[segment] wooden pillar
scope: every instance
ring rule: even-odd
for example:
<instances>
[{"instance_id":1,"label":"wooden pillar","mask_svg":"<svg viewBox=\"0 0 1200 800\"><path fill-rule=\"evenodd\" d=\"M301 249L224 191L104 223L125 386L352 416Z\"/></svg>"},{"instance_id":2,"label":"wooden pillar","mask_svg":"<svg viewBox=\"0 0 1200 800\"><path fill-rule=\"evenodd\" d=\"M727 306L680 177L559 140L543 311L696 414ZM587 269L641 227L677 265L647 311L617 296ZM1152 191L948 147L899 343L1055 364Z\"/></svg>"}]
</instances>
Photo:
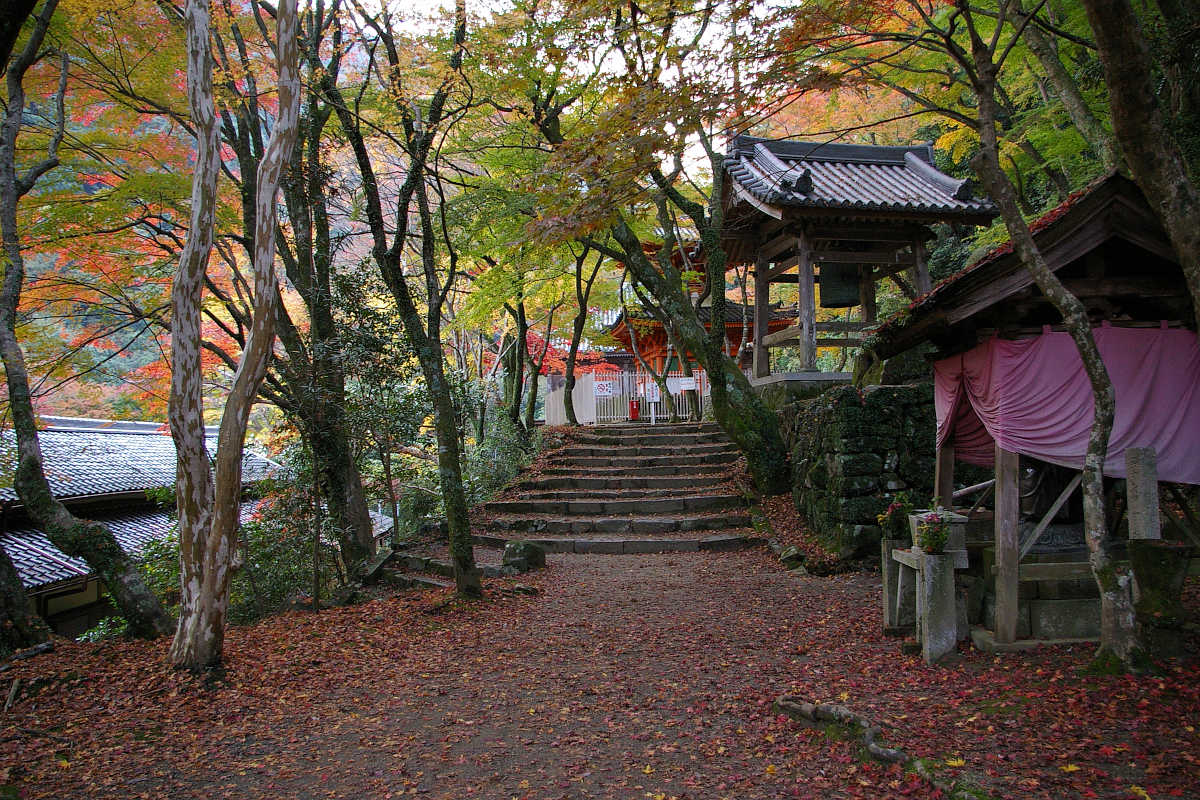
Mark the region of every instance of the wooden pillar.
<instances>
[{"instance_id":1,"label":"wooden pillar","mask_svg":"<svg viewBox=\"0 0 1200 800\"><path fill-rule=\"evenodd\" d=\"M953 508L955 453L953 444L948 443L937 449L934 484L935 488L934 504L947 509Z\"/></svg>"},{"instance_id":2,"label":"wooden pillar","mask_svg":"<svg viewBox=\"0 0 1200 800\"><path fill-rule=\"evenodd\" d=\"M862 308L862 323L875 323L878 317L876 284L874 278L874 268L867 265L860 267L859 290L860 304Z\"/></svg>"},{"instance_id":3,"label":"wooden pillar","mask_svg":"<svg viewBox=\"0 0 1200 800\"><path fill-rule=\"evenodd\" d=\"M932 287L930 275L928 270L926 249L923 242L918 238L914 238L912 248L915 264L913 270L914 287L919 295L929 292Z\"/></svg>"},{"instance_id":4,"label":"wooden pillar","mask_svg":"<svg viewBox=\"0 0 1200 800\"><path fill-rule=\"evenodd\" d=\"M810 246L805 236L801 234L797 238L798 270L798 323L802 330L800 343L803 367L804 371L815 371L817 363L816 328L816 305L814 267L812 263Z\"/></svg>"},{"instance_id":5,"label":"wooden pillar","mask_svg":"<svg viewBox=\"0 0 1200 800\"><path fill-rule=\"evenodd\" d=\"M995 641L999 643L1010 643L1016 640L1019 605L1019 532L1018 528L1020 511L1019 454L1003 450L998 443L995 448L995 509L994 526L995 562Z\"/></svg>"},{"instance_id":6,"label":"wooden pillar","mask_svg":"<svg viewBox=\"0 0 1200 800\"><path fill-rule=\"evenodd\" d=\"M770 284L768 276L769 263L760 249L756 258L754 281L754 300L752 366L754 378L767 377L770 373L769 352L762 342L763 337L767 334L769 321L769 296Z\"/></svg>"},{"instance_id":7,"label":"wooden pillar","mask_svg":"<svg viewBox=\"0 0 1200 800\"><path fill-rule=\"evenodd\" d=\"M1159 502L1156 454L1154 448L1129 448L1125 451L1126 473L1126 497L1130 539L1161 539L1161 523L1159 513Z\"/></svg>"}]
</instances>

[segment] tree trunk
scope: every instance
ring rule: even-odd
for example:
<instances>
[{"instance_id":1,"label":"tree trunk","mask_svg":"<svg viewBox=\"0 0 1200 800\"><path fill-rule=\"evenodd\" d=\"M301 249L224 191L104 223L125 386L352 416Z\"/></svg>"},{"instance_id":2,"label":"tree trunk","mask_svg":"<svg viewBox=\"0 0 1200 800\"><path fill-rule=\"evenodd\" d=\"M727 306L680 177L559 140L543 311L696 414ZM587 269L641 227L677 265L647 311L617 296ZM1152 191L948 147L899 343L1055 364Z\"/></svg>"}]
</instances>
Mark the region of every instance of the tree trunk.
<instances>
[{"instance_id":1,"label":"tree trunk","mask_svg":"<svg viewBox=\"0 0 1200 800\"><path fill-rule=\"evenodd\" d=\"M575 413L572 394L576 383L575 368L578 352L587 320L589 296L604 258L603 254L598 254L596 262L588 278L584 281L582 273L584 264L590 249L585 244L582 253L576 257L575 272L575 281L577 312L573 320L572 333L565 365L564 407L567 423L573 426L580 425Z\"/></svg>"},{"instance_id":2,"label":"tree trunk","mask_svg":"<svg viewBox=\"0 0 1200 800\"><path fill-rule=\"evenodd\" d=\"M1111 380L1097 348L1086 308L1062 283L1045 262L1017 205L1015 189L1000 166L996 122L997 108L995 98L997 67L991 62L991 53L979 38L972 35L972 48L977 79L981 149L973 164L990 196L996 204L1018 254L1040 289L1062 315L1064 325L1076 345L1093 391L1094 413L1083 469L1084 525L1090 563L1101 593L1102 638L1099 656L1111 655L1132 668L1141 657L1140 634L1133 608L1132 577L1126 568L1118 567L1110 555L1104 495L1103 470L1115 413L1115 395Z\"/></svg>"},{"instance_id":3,"label":"tree trunk","mask_svg":"<svg viewBox=\"0 0 1200 800\"><path fill-rule=\"evenodd\" d=\"M1031 22L1024 28L1023 35L1025 42L1042 67L1055 94L1063 105L1073 124L1094 151L1107 171L1115 168L1118 162L1116 142L1103 123L1092 111L1074 79L1062 63L1049 34ZM1025 16L1019 1L1015 6L1019 18Z\"/></svg>"},{"instance_id":4,"label":"tree trunk","mask_svg":"<svg viewBox=\"0 0 1200 800\"><path fill-rule=\"evenodd\" d=\"M254 247L254 305L249 333L222 416L214 468L210 468L204 437L200 354L202 289L214 233L217 179L220 168L220 143L213 95L209 8L202 0L189 0L185 8L188 61L188 96L198 143L193 185L191 223L172 289L172 374L169 419L177 450L177 493L181 566L180 618L169 656L176 666L198 671L218 666L222 656L230 578L233 570L240 507L242 455L248 417L271 357L278 292L274 273L277 191L299 128L299 81L296 0L281 0L277 11L278 115L256 176Z\"/></svg>"},{"instance_id":5,"label":"tree trunk","mask_svg":"<svg viewBox=\"0 0 1200 800\"><path fill-rule=\"evenodd\" d=\"M444 362L440 338L440 320L444 293L437 278L433 222L425 190L427 160L437 134L451 85L441 84L423 105L423 118L418 125L407 105L398 103L408 163L405 178L395 196L395 222L385 221L378 180L357 114L352 111L337 86L323 76L320 88L330 99L351 149L358 169L372 243L372 256L398 308L408 342L418 359L433 405L438 452L439 476L447 518L455 581L460 595L480 596L480 572L475 566L467 505L462 483L460 451L454 404L444 372ZM408 240L409 211L415 195L421 228L421 265L425 274L427 321L423 320L402 268L401 255L410 244ZM464 0L455 1L454 49L449 62L451 74L461 65L466 31L466 12ZM389 66L399 68L399 51L387 27L375 24L374 30L383 39Z\"/></svg>"},{"instance_id":6,"label":"tree trunk","mask_svg":"<svg viewBox=\"0 0 1200 800\"><path fill-rule=\"evenodd\" d=\"M122 551L111 531L97 523L76 518L54 496L45 476L25 359L16 335L18 310L25 273L17 220L17 206L20 198L33 189L39 177L59 165L57 152L64 130L67 63L64 55L55 103L58 111L57 127L49 145L47 156L19 176L16 167L17 140L22 130L25 101L23 78L30 67L37 61L57 0L47 0L38 14L29 40L15 59L7 64L7 106L0 131L0 230L7 262L0 302L0 353L5 369L18 458L13 485L30 516L55 546L68 555L83 559L105 585L128 623L131 635L151 637L169 632L172 623L156 598L144 584L132 560Z\"/></svg>"},{"instance_id":7,"label":"tree trunk","mask_svg":"<svg viewBox=\"0 0 1200 800\"><path fill-rule=\"evenodd\" d=\"M573 393L576 383L575 369L578 351L586 321L586 307L575 316L573 322L572 333L565 365L565 379L563 400L566 419L568 424L572 426L579 426L573 403Z\"/></svg>"},{"instance_id":8,"label":"tree trunk","mask_svg":"<svg viewBox=\"0 0 1200 800\"><path fill-rule=\"evenodd\" d=\"M1193 323L1200 324L1200 193L1191 180L1180 148L1168 129L1154 92L1152 59L1139 21L1128 0L1083 0L1095 37L1107 85L1114 130L1131 173L1153 209L1158 213L1181 265L1193 303Z\"/></svg>"},{"instance_id":9,"label":"tree trunk","mask_svg":"<svg viewBox=\"0 0 1200 800\"><path fill-rule=\"evenodd\" d=\"M44 621L36 614L22 583L20 577L7 552L0 548L0 660L15 651L46 641L50 632Z\"/></svg>"},{"instance_id":10,"label":"tree trunk","mask_svg":"<svg viewBox=\"0 0 1200 800\"><path fill-rule=\"evenodd\" d=\"M653 293L665 312L678 321L680 338L688 351L694 353L705 368L709 378L715 416L724 431L746 456L749 468L757 489L764 494L780 494L792 488L787 453L776 417L751 390L749 381L720 347L713 349L708 336L683 290L677 273L669 279L658 272L646 257L636 234L622 218L613 225L612 234L624 253L624 260L635 277ZM712 259L713 252L705 241L706 253Z\"/></svg>"}]
</instances>

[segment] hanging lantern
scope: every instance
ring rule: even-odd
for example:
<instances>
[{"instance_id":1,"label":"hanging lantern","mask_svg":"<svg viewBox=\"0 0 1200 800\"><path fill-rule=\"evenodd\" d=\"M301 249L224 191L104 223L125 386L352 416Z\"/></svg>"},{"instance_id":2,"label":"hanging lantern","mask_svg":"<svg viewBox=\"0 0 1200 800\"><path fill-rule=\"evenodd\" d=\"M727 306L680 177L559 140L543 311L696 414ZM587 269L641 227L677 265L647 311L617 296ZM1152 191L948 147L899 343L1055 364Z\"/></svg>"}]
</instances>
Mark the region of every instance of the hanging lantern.
<instances>
[{"instance_id":1,"label":"hanging lantern","mask_svg":"<svg viewBox=\"0 0 1200 800\"><path fill-rule=\"evenodd\" d=\"M819 303L822 308L846 308L860 305L859 282L859 269L857 265L828 263L820 265L819 280Z\"/></svg>"}]
</instances>

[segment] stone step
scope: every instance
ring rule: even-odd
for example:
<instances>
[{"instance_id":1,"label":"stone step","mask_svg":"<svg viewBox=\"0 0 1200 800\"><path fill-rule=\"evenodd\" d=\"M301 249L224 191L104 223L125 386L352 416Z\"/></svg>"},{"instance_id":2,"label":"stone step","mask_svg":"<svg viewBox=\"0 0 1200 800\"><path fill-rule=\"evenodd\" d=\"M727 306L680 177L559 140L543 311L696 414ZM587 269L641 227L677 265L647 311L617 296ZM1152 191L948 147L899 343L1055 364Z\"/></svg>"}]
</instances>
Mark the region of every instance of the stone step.
<instances>
[{"instance_id":1,"label":"stone step","mask_svg":"<svg viewBox=\"0 0 1200 800\"><path fill-rule=\"evenodd\" d=\"M608 554L641 554L675 552L725 552L763 546L765 540L755 536L752 529L735 529L728 531L720 531L707 536L684 538L622 538L618 537L592 538L563 536L529 539L545 548L549 553ZM482 546L500 546L508 540L503 537L488 535L475 535L475 544Z\"/></svg>"},{"instance_id":2,"label":"stone step","mask_svg":"<svg viewBox=\"0 0 1200 800\"><path fill-rule=\"evenodd\" d=\"M623 469L608 475L577 476L577 472L573 471L568 475L545 477L518 483L515 489L534 492L561 490L600 491L643 490L668 491L682 489L698 489L718 485L728 478L725 472L693 472L677 475L659 475L657 467L652 474L640 477L630 477L629 471Z\"/></svg>"},{"instance_id":3,"label":"stone step","mask_svg":"<svg viewBox=\"0 0 1200 800\"><path fill-rule=\"evenodd\" d=\"M719 424L715 422L699 422L663 423L651 424L647 422L629 423L600 424L586 428L586 430L597 433L613 433L622 434L643 432L656 434L667 433L700 433L721 432L722 430Z\"/></svg>"},{"instance_id":4,"label":"stone step","mask_svg":"<svg viewBox=\"0 0 1200 800\"><path fill-rule=\"evenodd\" d=\"M627 478L632 479L640 479L652 477L665 477L703 475L708 477L726 464L688 464L652 465L641 466L611 466L583 468L573 465L557 465L544 468L540 473L547 477L561 477L590 478L606 480Z\"/></svg>"},{"instance_id":5,"label":"stone step","mask_svg":"<svg viewBox=\"0 0 1200 800\"><path fill-rule=\"evenodd\" d=\"M503 514L580 515L602 514L607 515L651 515L683 512L694 513L722 510L744 506L744 499L737 495L680 495L668 497L615 499L597 498L571 500L539 499L496 501L485 504L485 510L490 513Z\"/></svg>"},{"instance_id":6,"label":"stone step","mask_svg":"<svg viewBox=\"0 0 1200 800\"><path fill-rule=\"evenodd\" d=\"M685 433L681 434L669 433L644 433L619 435L600 433L585 433L578 436L572 441L577 444L589 445L668 445L711 444L729 443L728 437L722 432L710 432L708 433Z\"/></svg>"},{"instance_id":7,"label":"stone step","mask_svg":"<svg viewBox=\"0 0 1200 800\"><path fill-rule=\"evenodd\" d=\"M751 517L747 511L732 512L728 511L702 515L679 513L674 514L627 516L563 515L550 517L524 514L504 514L493 517L486 527L491 531L500 532L507 531L556 535L601 533L610 534L631 534L649 536L680 531L718 530L751 526Z\"/></svg>"},{"instance_id":8,"label":"stone step","mask_svg":"<svg viewBox=\"0 0 1200 800\"><path fill-rule=\"evenodd\" d=\"M554 460L562 468L588 469L615 467L640 468L657 467L715 465L729 464L737 460L739 453L734 451L692 455L628 456L613 455L604 457L570 457Z\"/></svg>"},{"instance_id":9,"label":"stone step","mask_svg":"<svg viewBox=\"0 0 1200 800\"><path fill-rule=\"evenodd\" d=\"M719 485L720 475L718 479L707 487L690 484L678 487L650 489L642 488L594 488L583 490L568 489L562 490L543 490L539 489L527 490L512 495L508 500L529 501L594 501L656 499L702 494L706 488L714 493Z\"/></svg>"},{"instance_id":10,"label":"stone step","mask_svg":"<svg viewBox=\"0 0 1200 800\"><path fill-rule=\"evenodd\" d=\"M584 457L590 458L619 456L624 457L655 457L677 455L700 456L705 455L738 453L737 449L731 445L723 443L711 444L667 445L650 445L626 446L622 445L602 446L568 446L547 455L554 461Z\"/></svg>"},{"instance_id":11,"label":"stone step","mask_svg":"<svg viewBox=\"0 0 1200 800\"><path fill-rule=\"evenodd\" d=\"M443 579L415 573L407 573L388 570L385 571L387 580L390 584L399 588L422 588L445 589L454 587L454 583Z\"/></svg>"}]
</instances>

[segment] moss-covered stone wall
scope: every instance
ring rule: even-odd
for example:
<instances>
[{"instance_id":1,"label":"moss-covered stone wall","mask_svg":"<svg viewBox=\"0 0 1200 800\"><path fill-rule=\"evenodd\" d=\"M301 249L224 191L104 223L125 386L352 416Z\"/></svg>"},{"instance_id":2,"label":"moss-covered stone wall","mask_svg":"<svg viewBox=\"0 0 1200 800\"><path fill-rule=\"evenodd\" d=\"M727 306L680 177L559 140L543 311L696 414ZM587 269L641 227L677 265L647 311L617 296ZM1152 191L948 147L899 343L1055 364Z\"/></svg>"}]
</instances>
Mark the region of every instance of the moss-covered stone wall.
<instances>
[{"instance_id":1,"label":"moss-covered stone wall","mask_svg":"<svg viewBox=\"0 0 1200 800\"><path fill-rule=\"evenodd\" d=\"M932 496L935 455L935 418L931 385L877 386L860 390L848 385L834 388L814 398L797 401L780 409L782 431L791 454L793 469L793 495L797 509L820 537L846 557L877 554L881 532L876 519L898 492L905 491L921 506Z\"/></svg>"}]
</instances>

